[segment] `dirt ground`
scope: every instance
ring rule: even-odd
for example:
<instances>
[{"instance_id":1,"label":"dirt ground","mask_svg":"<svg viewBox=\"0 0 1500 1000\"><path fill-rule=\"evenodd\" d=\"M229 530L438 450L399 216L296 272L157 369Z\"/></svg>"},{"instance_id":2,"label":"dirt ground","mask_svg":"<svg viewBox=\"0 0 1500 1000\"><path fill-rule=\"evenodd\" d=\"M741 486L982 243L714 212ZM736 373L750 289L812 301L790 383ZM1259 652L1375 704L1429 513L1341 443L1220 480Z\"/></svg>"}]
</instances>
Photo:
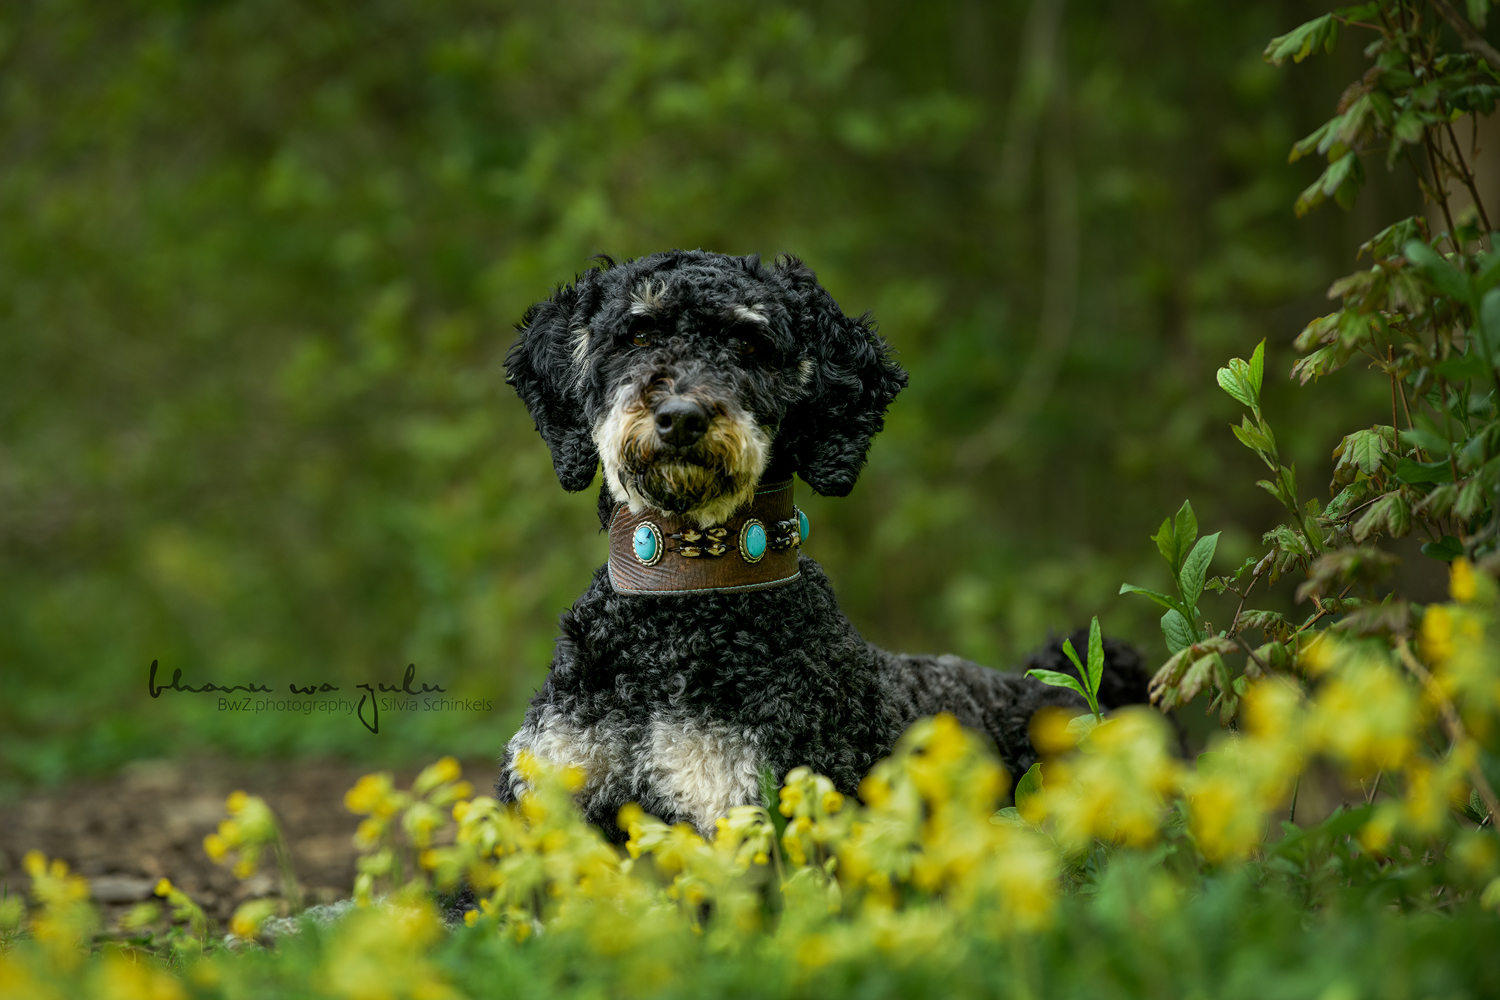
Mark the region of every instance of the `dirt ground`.
<instances>
[{"instance_id":1,"label":"dirt ground","mask_svg":"<svg viewBox=\"0 0 1500 1000\"><path fill-rule=\"evenodd\" d=\"M372 768L342 761L161 761L135 761L111 779L81 783L0 804L0 892L26 893L30 883L22 868L23 855L33 849L63 860L90 880L94 897L109 928L136 902L152 898L157 879L167 877L223 925L244 899L277 892L273 864L242 883L207 857L201 842L226 817L225 798L235 789L263 797L278 817L289 844L299 882L311 902L329 902L350 896L356 869L352 836L360 820L343 807L343 793ZM465 762L464 775L482 790L494 780L494 761ZM397 787L407 787L416 772L395 772Z\"/></svg>"}]
</instances>

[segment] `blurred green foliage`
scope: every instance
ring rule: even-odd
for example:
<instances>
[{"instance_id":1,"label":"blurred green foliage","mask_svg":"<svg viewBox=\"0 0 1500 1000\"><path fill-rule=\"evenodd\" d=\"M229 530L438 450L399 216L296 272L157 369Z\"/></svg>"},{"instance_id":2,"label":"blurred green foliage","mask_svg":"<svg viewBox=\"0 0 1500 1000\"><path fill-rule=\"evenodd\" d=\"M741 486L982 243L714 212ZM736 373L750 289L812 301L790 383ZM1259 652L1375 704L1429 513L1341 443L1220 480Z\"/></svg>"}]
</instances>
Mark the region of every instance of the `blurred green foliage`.
<instances>
[{"instance_id":1,"label":"blurred green foliage","mask_svg":"<svg viewBox=\"0 0 1500 1000\"><path fill-rule=\"evenodd\" d=\"M1120 580L1166 583L1146 536L1182 495L1193 495L1205 523L1228 524L1218 551L1226 566L1247 556L1275 502L1241 489L1251 466L1225 428L1237 410L1213 385L1216 365L1269 337L1266 401L1311 483L1329 463L1320 427L1368 423L1385 403L1380 384L1289 388L1290 342L1353 253L1336 212L1298 223L1288 208L1317 167L1286 165L1286 149L1324 115L1357 53L1280 73L1259 59L1265 39L1303 18L1303 5L1033 0L739 5L660 0L632 4L241 0L19 0L0 9L0 606L0 782L51 781L139 756L209 749L241 753L497 754L549 660L556 618L606 555L589 494L564 495L523 409L504 385L500 362L520 313L599 251L625 257L675 247L801 255L850 313L872 310L912 376L851 499L805 502L816 526L808 551L828 568L846 610L871 639L901 649L953 650L999 666L1095 613L1109 630L1156 643L1155 615L1114 596ZM207 696L145 693L151 660L190 683L397 682L407 662L452 694L493 700L494 713L386 713L377 738L349 719L221 715Z\"/></svg>"}]
</instances>

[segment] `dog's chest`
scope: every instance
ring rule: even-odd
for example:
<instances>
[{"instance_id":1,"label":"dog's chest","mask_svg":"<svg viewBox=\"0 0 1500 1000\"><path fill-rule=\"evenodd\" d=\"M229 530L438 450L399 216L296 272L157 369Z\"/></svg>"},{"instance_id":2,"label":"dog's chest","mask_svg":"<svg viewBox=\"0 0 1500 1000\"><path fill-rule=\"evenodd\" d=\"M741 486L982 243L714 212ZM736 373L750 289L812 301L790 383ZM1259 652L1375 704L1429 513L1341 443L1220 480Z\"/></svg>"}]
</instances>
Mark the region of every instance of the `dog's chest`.
<instances>
[{"instance_id":1,"label":"dog's chest","mask_svg":"<svg viewBox=\"0 0 1500 1000\"><path fill-rule=\"evenodd\" d=\"M709 718L659 710L638 721L612 716L586 725L550 705L519 731L510 743L511 759L522 749L553 765L578 767L586 777L579 799L587 812L613 811L628 802L637 802L648 812L668 822L687 821L705 835L712 835L716 820L735 806L759 802L760 753L755 731Z\"/></svg>"}]
</instances>

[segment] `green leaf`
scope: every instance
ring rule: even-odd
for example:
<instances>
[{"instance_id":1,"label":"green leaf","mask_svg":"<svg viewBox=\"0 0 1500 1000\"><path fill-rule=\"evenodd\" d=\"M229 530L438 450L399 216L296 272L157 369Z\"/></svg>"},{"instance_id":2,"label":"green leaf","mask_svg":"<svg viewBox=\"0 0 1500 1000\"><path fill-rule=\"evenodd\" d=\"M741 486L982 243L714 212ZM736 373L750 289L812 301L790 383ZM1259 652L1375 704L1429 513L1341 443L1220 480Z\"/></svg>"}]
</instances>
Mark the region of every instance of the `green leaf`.
<instances>
[{"instance_id":1,"label":"green leaf","mask_svg":"<svg viewBox=\"0 0 1500 1000\"><path fill-rule=\"evenodd\" d=\"M1403 537L1412 531L1413 521L1410 506L1404 495L1397 493L1391 503L1387 516L1387 522L1392 536L1398 538Z\"/></svg>"},{"instance_id":2,"label":"green leaf","mask_svg":"<svg viewBox=\"0 0 1500 1000\"><path fill-rule=\"evenodd\" d=\"M1458 487L1452 483L1438 484L1416 507L1430 520L1445 517L1454 504L1458 493Z\"/></svg>"},{"instance_id":3,"label":"green leaf","mask_svg":"<svg viewBox=\"0 0 1500 1000\"><path fill-rule=\"evenodd\" d=\"M1047 685L1071 689L1087 699L1087 694L1076 679L1067 674L1038 668L1034 668L1027 671L1027 675L1035 678ZM1065 651L1069 648L1065 643Z\"/></svg>"},{"instance_id":4,"label":"green leaf","mask_svg":"<svg viewBox=\"0 0 1500 1000\"><path fill-rule=\"evenodd\" d=\"M1064 639L1062 650L1078 671L1080 679L1083 679L1086 683L1087 673L1070 639Z\"/></svg>"},{"instance_id":5,"label":"green leaf","mask_svg":"<svg viewBox=\"0 0 1500 1000\"><path fill-rule=\"evenodd\" d=\"M1385 456L1389 453L1394 442L1394 433L1389 427L1378 426L1373 428L1353 432L1345 436L1334 450L1332 456L1337 462L1334 473L1334 482L1343 486L1355 480L1358 473L1373 477L1382 469Z\"/></svg>"},{"instance_id":6,"label":"green leaf","mask_svg":"<svg viewBox=\"0 0 1500 1000\"><path fill-rule=\"evenodd\" d=\"M1291 376L1299 379L1299 384L1304 385L1311 380L1338 370L1346 364L1352 353L1351 349L1341 344L1335 343L1320 348L1297 361L1292 368Z\"/></svg>"},{"instance_id":7,"label":"green leaf","mask_svg":"<svg viewBox=\"0 0 1500 1000\"><path fill-rule=\"evenodd\" d=\"M1271 39L1263 53L1263 58L1274 65L1281 66L1288 57L1299 63L1321 46L1325 51L1331 52L1336 41L1338 25L1331 13L1307 22L1287 33Z\"/></svg>"},{"instance_id":8,"label":"green leaf","mask_svg":"<svg viewBox=\"0 0 1500 1000\"><path fill-rule=\"evenodd\" d=\"M758 773L760 791L762 799L762 804L766 809L775 828L778 840L785 831L788 819L782 815L777 807L779 802L779 784L771 768L762 766Z\"/></svg>"},{"instance_id":9,"label":"green leaf","mask_svg":"<svg viewBox=\"0 0 1500 1000\"><path fill-rule=\"evenodd\" d=\"M1197 521L1190 502L1186 500L1175 516L1164 520L1156 535L1151 536L1163 557L1171 567L1174 578L1180 570L1183 558L1197 536Z\"/></svg>"},{"instance_id":10,"label":"green leaf","mask_svg":"<svg viewBox=\"0 0 1500 1000\"><path fill-rule=\"evenodd\" d=\"M1477 29L1483 30L1486 25L1486 16L1490 4L1488 0L1467 0L1467 11L1469 19Z\"/></svg>"},{"instance_id":11,"label":"green leaf","mask_svg":"<svg viewBox=\"0 0 1500 1000\"><path fill-rule=\"evenodd\" d=\"M1129 584L1122 584L1118 594L1136 593L1147 597L1165 608L1178 611L1187 620L1192 621L1192 616L1187 607L1181 601L1163 594Z\"/></svg>"},{"instance_id":12,"label":"green leaf","mask_svg":"<svg viewBox=\"0 0 1500 1000\"><path fill-rule=\"evenodd\" d=\"M1421 270L1441 294L1459 304L1475 308L1477 304L1472 283L1468 275L1455 268L1433 249L1421 241L1413 240L1404 245L1403 252L1407 259Z\"/></svg>"},{"instance_id":13,"label":"green leaf","mask_svg":"<svg viewBox=\"0 0 1500 1000\"><path fill-rule=\"evenodd\" d=\"M1414 109L1408 107L1397 119L1392 129L1392 133L1395 139L1404 144L1414 144L1421 141L1425 126L1422 120L1422 116Z\"/></svg>"},{"instance_id":14,"label":"green leaf","mask_svg":"<svg viewBox=\"0 0 1500 1000\"><path fill-rule=\"evenodd\" d=\"M1190 607L1196 605L1198 599L1201 595L1208 568L1216 548L1220 533L1217 532L1198 541L1185 560L1179 575L1178 582L1183 604Z\"/></svg>"},{"instance_id":15,"label":"green leaf","mask_svg":"<svg viewBox=\"0 0 1500 1000\"><path fill-rule=\"evenodd\" d=\"M1227 393L1245 406L1252 407L1257 405L1256 393L1252 389L1246 379L1239 373L1228 367L1217 369L1217 380L1220 387Z\"/></svg>"},{"instance_id":16,"label":"green leaf","mask_svg":"<svg viewBox=\"0 0 1500 1000\"><path fill-rule=\"evenodd\" d=\"M1276 447L1274 437L1269 426L1264 423L1252 423L1249 415L1243 415L1241 426L1230 425L1232 431L1241 443L1269 462L1273 460L1276 454Z\"/></svg>"},{"instance_id":17,"label":"green leaf","mask_svg":"<svg viewBox=\"0 0 1500 1000\"><path fill-rule=\"evenodd\" d=\"M1355 195L1364 180L1363 166L1357 153L1350 151L1331 163L1317 180L1301 193L1294 204L1294 212L1299 218L1323 202L1327 197L1332 196L1346 209L1352 205Z\"/></svg>"},{"instance_id":18,"label":"green leaf","mask_svg":"<svg viewBox=\"0 0 1500 1000\"><path fill-rule=\"evenodd\" d=\"M1482 335L1481 342L1484 352L1492 366L1500 359L1500 326L1500 288L1495 288L1487 292L1482 300L1478 332ZM1500 261L1500 251L1495 254L1496 261Z\"/></svg>"},{"instance_id":19,"label":"green leaf","mask_svg":"<svg viewBox=\"0 0 1500 1000\"><path fill-rule=\"evenodd\" d=\"M1452 507L1453 512L1466 521L1471 519L1479 513L1485 506L1485 490L1477 478L1472 479L1461 487Z\"/></svg>"},{"instance_id":20,"label":"green leaf","mask_svg":"<svg viewBox=\"0 0 1500 1000\"><path fill-rule=\"evenodd\" d=\"M1424 543L1421 547L1422 554L1446 562L1451 562L1464 554L1464 548L1462 542L1456 537L1449 535L1444 537L1437 543Z\"/></svg>"},{"instance_id":21,"label":"green leaf","mask_svg":"<svg viewBox=\"0 0 1500 1000\"><path fill-rule=\"evenodd\" d=\"M1402 430L1399 435L1401 441L1408 446L1420 449L1445 458L1451 449L1451 443L1431 426L1420 426L1407 430ZM1419 424L1425 424L1425 414L1415 414Z\"/></svg>"},{"instance_id":22,"label":"green leaf","mask_svg":"<svg viewBox=\"0 0 1500 1000\"><path fill-rule=\"evenodd\" d=\"M1097 713L1097 693L1101 683L1104 661L1104 651L1102 643L1102 634L1098 619L1095 615L1091 621L1087 658L1087 670L1085 674L1091 705Z\"/></svg>"},{"instance_id":23,"label":"green leaf","mask_svg":"<svg viewBox=\"0 0 1500 1000\"><path fill-rule=\"evenodd\" d=\"M1257 398L1261 392L1263 380L1265 338L1263 338L1254 351L1249 362L1249 374L1248 379Z\"/></svg>"},{"instance_id":24,"label":"green leaf","mask_svg":"<svg viewBox=\"0 0 1500 1000\"><path fill-rule=\"evenodd\" d=\"M1064 730L1077 741L1080 742L1092 733L1095 728L1100 724L1100 719L1092 714L1084 714L1071 719Z\"/></svg>"},{"instance_id":25,"label":"green leaf","mask_svg":"<svg viewBox=\"0 0 1500 1000\"><path fill-rule=\"evenodd\" d=\"M1172 568L1174 577L1180 567L1180 555L1177 544L1173 520L1169 517L1164 520L1157 534L1151 537L1156 544L1160 553Z\"/></svg>"},{"instance_id":26,"label":"green leaf","mask_svg":"<svg viewBox=\"0 0 1500 1000\"><path fill-rule=\"evenodd\" d=\"M1383 229L1360 247L1357 256L1361 256L1367 251L1377 260L1391 256L1399 251L1410 240L1421 238L1425 230L1425 220L1415 216L1411 216ZM1415 140L1420 140L1420 129ZM1396 128L1401 127L1399 120Z\"/></svg>"},{"instance_id":27,"label":"green leaf","mask_svg":"<svg viewBox=\"0 0 1500 1000\"><path fill-rule=\"evenodd\" d=\"M1029 826L1015 806L1001 808L995 814L993 818L1003 823L1019 827L1025 827Z\"/></svg>"},{"instance_id":28,"label":"green leaf","mask_svg":"<svg viewBox=\"0 0 1500 1000\"><path fill-rule=\"evenodd\" d=\"M1191 645L1193 641L1192 631L1186 619L1176 609L1169 609L1162 617L1160 623L1170 654L1175 654Z\"/></svg>"},{"instance_id":29,"label":"green leaf","mask_svg":"<svg viewBox=\"0 0 1500 1000\"><path fill-rule=\"evenodd\" d=\"M1249 610L1241 614L1239 621L1239 629L1243 631L1258 629L1268 633L1274 633L1285 630L1288 624L1284 616L1279 612L1259 610Z\"/></svg>"},{"instance_id":30,"label":"green leaf","mask_svg":"<svg viewBox=\"0 0 1500 1000\"><path fill-rule=\"evenodd\" d=\"M1362 542L1377 532L1385 531L1395 537L1401 537L1410 532L1412 524L1411 508L1399 492L1389 492L1368 507L1366 513L1354 524L1351 535L1355 542Z\"/></svg>"},{"instance_id":31,"label":"green leaf","mask_svg":"<svg viewBox=\"0 0 1500 1000\"><path fill-rule=\"evenodd\" d=\"M1485 378L1489 373L1489 364L1479 351L1477 342L1473 350L1460 354L1456 353L1430 367L1434 374L1456 382L1476 378Z\"/></svg>"},{"instance_id":32,"label":"green leaf","mask_svg":"<svg viewBox=\"0 0 1500 1000\"><path fill-rule=\"evenodd\" d=\"M1295 507L1297 496L1297 486L1295 464L1291 466L1281 466L1279 472L1279 479L1289 508Z\"/></svg>"},{"instance_id":33,"label":"green leaf","mask_svg":"<svg viewBox=\"0 0 1500 1000\"><path fill-rule=\"evenodd\" d=\"M1027 811L1029 803L1044 790L1040 761L1032 765L1019 780L1016 785L1014 797L1017 809L1023 812Z\"/></svg>"},{"instance_id":34,"label":"green leaf","mask_svg":"<svg viewBox=\"0 0 1500 1000\"><path fill-rule=\"evenodd\" d=\"M1180 570L1181 561L1198 536L1198 523L1190 501L1186 499L1175 517L1175 533L1177 541L1178 563L1173 567L1174 575Z\"/></svg>"},{"instance_id":35,"label":"green leaf","mask_svg":"<svg viewBox=\"0 0 1500 1000\"><path fill-rule=\"evenodd\" d=\"M1401 458L1396 465L1395 475L1404 482L1411 484L1426 483L1435 484L1453 482L1452 466L1447 461L1426 463L1417 462L1409 458Z\"/></svg>"},{"instance_id":36,"label":"green leaf","mask_svg":"<svg viewBox=\"0 0 1500 1000\"><path fill-rule=\"evenodd\" d=\"M1197 659L1185 672L1179 685L1179 698L1182 703L1190 703L1212 678L1213 668L1217 654L1209 654Z\"/></svg>"},{"instance_id":37,"label":"green leaf","mask_svg":"<svg viewBox=\"0 0 1500 1000\"><path fill-rule=\"evenodd\" d=\"M1293 163L1322 146L1322 151L1326 152L1327 147L1322 145L1343 122L1343 116L1339 115L1323 123L1315 131L1294 144L1288 158L1288 163Z\"/></svg>"}]
</instances>

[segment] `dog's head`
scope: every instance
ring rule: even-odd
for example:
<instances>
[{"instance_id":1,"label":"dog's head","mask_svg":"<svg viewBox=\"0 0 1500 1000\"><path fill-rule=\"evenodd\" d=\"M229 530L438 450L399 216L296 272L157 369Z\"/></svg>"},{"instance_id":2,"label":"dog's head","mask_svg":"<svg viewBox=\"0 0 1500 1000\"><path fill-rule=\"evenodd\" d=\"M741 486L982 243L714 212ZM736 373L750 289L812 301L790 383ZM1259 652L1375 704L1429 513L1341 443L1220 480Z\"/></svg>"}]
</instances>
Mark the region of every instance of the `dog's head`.
<instances>
[{"instance_id":1,"label":"dog's head","mask_svg":"<svg viewBox=\"0 0 1500 1000\"><path fill-rule=\"evenodd\" d=\"M842 496L852 488L888 406L907 381L868 319L846 317L808 268L790 256L765 266L757 256L738 257L699 251L671 251L593 269L527 311L506 361L508 375L549 447L560 483L570 491L586 489L602 459L607 490L616 501L686 516L704 526L720 522L750 498L764 475L780 480L795 471L820 494Z\"/></svg>"}]
</instances>

